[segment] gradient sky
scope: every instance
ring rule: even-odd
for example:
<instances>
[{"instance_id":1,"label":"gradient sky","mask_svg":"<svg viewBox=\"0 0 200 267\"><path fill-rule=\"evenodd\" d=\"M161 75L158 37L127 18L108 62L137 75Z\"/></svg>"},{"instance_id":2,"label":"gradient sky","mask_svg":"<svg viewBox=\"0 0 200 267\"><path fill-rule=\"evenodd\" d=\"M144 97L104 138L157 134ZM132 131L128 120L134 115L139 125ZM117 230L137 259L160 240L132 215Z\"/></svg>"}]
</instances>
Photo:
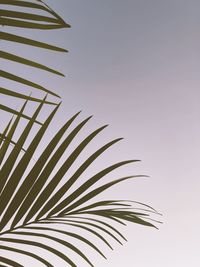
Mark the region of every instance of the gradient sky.
<instances>
[{"instance_id":1,"label":"gradient sky","mask_svg":"<svg viewBox=\"0 0 200 267\"><path fill-rule=\"evenodd\" d=\"M94 117L88 127L88 131L105 123L111 124L99 138L99 143L104 143L113 138L124 136L125 140L111 149L97 165L98 169L110 163L126 159L141 159L142 162L116 172L117 178L122 174L148 174L150 178L141 178L115 187L105 194L108 198L116 197L136 200L149 204L163 214L162 221L159 231L132 224L124 230L129 242L122 247L115 245L114 252L107 251L108 262L98 257L94 259L95 267L189 267L195 267L200 266L200 255L199 251L200 243L200 214L199 210L200 196L199 190L200 186L200 138L200 91L199 87L200 81L199 71L200 67L200 37L199 33L200 21L199 11L200 4L199 0L103 0L99 1L89 0L50 0L45 1L68 22L72 25L72 29L42 34L35 31L26 35L58 44L70 50L69 54L65 55L35 50L31 55L29 49L18 50L20 46L15 48L18 54L23 56L29 54L29 58L41 61L66 73L66 78L58 78L45 73L34 71L30 73L27 68L26 77L32 77L37 74L36 79L44 79L43 84L52 88L63 97L63 101L56 127L66 120L70 115L81 109L83 118L93 113ZM14 51L12 46L5 44L7 51ZM5 62L5 68L12 67ZM92 149L97 146L94 141Z\"/></svg>"}]
</instances>

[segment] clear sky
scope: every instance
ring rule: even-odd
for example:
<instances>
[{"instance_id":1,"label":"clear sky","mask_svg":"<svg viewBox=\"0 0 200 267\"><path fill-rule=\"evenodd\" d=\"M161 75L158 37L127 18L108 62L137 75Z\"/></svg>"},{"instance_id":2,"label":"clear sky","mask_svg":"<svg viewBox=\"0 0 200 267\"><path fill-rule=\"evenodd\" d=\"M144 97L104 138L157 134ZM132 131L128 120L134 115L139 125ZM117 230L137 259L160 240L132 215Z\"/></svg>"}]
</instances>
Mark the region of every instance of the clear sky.
<instances>
[{"instance_id":1,"label":"clear sky","mask_svg":"<svg viewBox=\"0 0 200 267\"><path fill-rule=\"evenodd\" d=\"M29 54L29 58L45 60L49 66L56 67L66 74L66 78L48 77L49 74L38 72L37 80L45 79L43 84L53 88L62 96L63 102L57 123L63 122L72 114L82 109L82 117L93 113L94 117L88 126L90 130L105 123L111 126L100 136L99 142L103 143L110 139L122 136L126 139L110 150L97 165L97 169L107 165L107 163L125 159L141 159L142 162L114 173L118 175L124 174L147 174L151 178L139 179L125 183L112 189L105 195L111 197L118 196L147 203L163 214L162 220L163 224L158 231L131 224L125 231L129 242L122 247L115 245L114 252L107 251L108 262L98 257L94 259L95 267L200 267L200 255L199 251L200 243L200 213L199 209L200 197L200 107L199 103L200 97L200 49L200 18L199 14L200 6L200 1L196 0L100 0L48 0L47 3L72 25L71 29L43 34L34 32L28 34L42 40L48 40L69 49L69 54L65 55L61 54L55 55L49 52L33 53ZM19 51L16 46L17 54L22 55L28 54L28 49ZM37 72L29 72L25 74L33 77ZM8 51L14 48L7 46Z\"/></svg>"}]
</instances>

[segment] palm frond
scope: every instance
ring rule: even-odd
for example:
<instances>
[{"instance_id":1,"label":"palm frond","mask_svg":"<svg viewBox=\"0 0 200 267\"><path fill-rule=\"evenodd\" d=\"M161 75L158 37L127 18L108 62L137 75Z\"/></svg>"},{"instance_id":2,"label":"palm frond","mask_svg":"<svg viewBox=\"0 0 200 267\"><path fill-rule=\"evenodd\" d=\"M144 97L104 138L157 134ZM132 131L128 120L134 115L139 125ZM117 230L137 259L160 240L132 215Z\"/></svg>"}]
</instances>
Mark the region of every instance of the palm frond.
<instances>
[{"instance_id":1,"label":"palm frond","mask_svg":"<svg viewBox=\"0 0 200 267\"><path fill-rule=\"evenodd\" d=\"M31 119L25 129L14 148L6 162L0 171L0 175L3 175L5 181L3 184L2 188L4 187L0 197L0 201L2 204L0 208L0 215L1 215L9 201L10 201L17 186L20 181L22 176L28 165L39 143L56 112L59 106L56 107L42 126L39 131L35 137L32 141L27 150L27 153L25 153L15 169L14 170L9 179L8 182L6 180L10 174L17 159L20 151L28 136L34 123L34 119L37 117L44 103L41 103L33 116L33 122ZM0 229L2 229L2 224L4 224L4 220L2 218L0 225ZM12 210L11 206L7 211L10 214ZM3 218L7 218L5 219L8 220L6 213ZM9 168L8 166L9 163Z\"/></svg>"},{"instance_id":2,"label":"palm frond","mask_svg":"<svg viewBox=\"0 0 200 267\"><path fill-rule=\"evenodd\" d=\"M67 28L71 27L60 16L44 3L41 1L36 1L36 0L32 2L28 1L11 0L1 0L0 3L3 7L5 6L7 7L0 10L0 23L4 28L9 27L28 28L26 29L49 30ZM53 45L31 39L22 36L18 36L13 34L2 31L0 35L1 40L15 43L19 43L23 45L28 45L39 48L62 52L67 52L67 50L62 48L57 47ZM61 76L65 76L61 72L56 70L41 63L24 57L20 55L16 55L11 53L7 51L0 51L0 58L9 61L35 68L41 70L49 72ZM4 70L0 70L0 76L7 80L16 82L20 84L26 88L25 90L30 87L42 91L51 95L55 97L59 97L57 94L42 85L13 73L10 73ZM1 88L0 93L11 97L27 99L26 94L22 93L18 93L12 88ZM8 106L0 104L0 109L10 113L17 114L13 109ZM39 102L41 99L32 97L28 101L34 101ZM46 104L55 105L55 103L53 102L46 101ZM20 10L15 11L13 10L13 6L14 7ZM30 119L27 115L22 115L28 119ZM43 12L44 15L39 13ZM28 90L28 95L30 92Z\"/></svg>"},{"instance_id":3,"label":"palm frond","mask_svg":"<svg viewBox=\"0 0 200 267\"><path fill-rule=\"evenodd\" d=\"M71 231L61 230L56 229L48 227L49 226L45 226L43 227L42 223L40 226L36 224L37 225L27 226L23 229L26 230L31 230L32 233L34 229L35 230L41 230L42 232L47 231L49 231L55 234L59 233L62 234L67 237L72 237L76 239L77 240L81 241L86 244L92 248L102 256L106 259L105 255L91 242L87 239L76 233L72 233Z\"/></svg>"},{"instance_id":4,"label":"palm frond","mask_svg":"<svg viewBox=\"0 0 200 267\"><path fill-rule=\"evenodd\" d=\"M66 266L77 266L75 260L67 251L71 250L91 266L93 265L87 255L75 245L77 241L88 246L102 256L106 258L102 250L98 247L98 243L94 244L90 236L94 236L112 250L112 240L122 245L126 239L122 233L118 230L117 224L125 225L129 222L151 227L155 227L151 220L149 214L157 215L157 212L149 206L138 202L131 202L119 200L106 200L95 202L87 203L104 191L123 181L138 177L145 177L142 175L134 175L112 180L101 185L96 185L98 181L105 179L105 176L118 168L127 164L135 163L139 160L128 160L114 164L106 168L89 178L83 180L82 175L98 157L102 154L109 148L121 140L123 138L119 138L109 142L90 155L77 169L72 176L67 178L68 171L78 157L96 136L105 129L107 125L99 128L90 134L82 141L81 141L64 162L58 168L56 164L62 160L64 155L70 144L90 119L91 117L85 119L76 126L67 134L68 129L78 116L80 112L71 117L60 129L48 143L46 147L32 167L28 174L25 173L29 168L29 164L45 133L59 106L54 109L38 131L22 157L17 161L20 152L29 135L35 120L41 111L46 100L46 96L36 110L32 118L24 129L21 136L8 156L0 171L1 192L0 199L2 204L0 208L1 217L0 228L0 239L4 245L0 246L0 250L11 251L17 254L28 255L47 266L52 266L50 260L46 258L41 259L40 255L35 252L30 252L30 246L34 246L52 253L57 256L66 263ZM21 117L19 116L14 120L13 118L4 129L4 133L10 141ZM66 253L56 249L50 242L55 242L67 249ZM1 147L0 152L7 150L8 144L5 139ZM2 257L0 262L5 263L13 260L8 258ZM73 187L77 181L83 184L76 189ZM24 244L24 249L17 248L17 244ZM68 236L75 241L74 245L72 241L68 241ZM20 263L16 262L12 266L20 266ZM27 103L27 101L22 108L21 115ZM15 248L11 248L9 244L15 245ZM92 185L96 187L91 190ZM63 141L60 140L66 135ZM62 225L62 230L58 227ZM83 236L87 233L87 238ZM72 193L68 194L69 189ZM50 175L55 172L53 176ZM63 185L60 186L61 181Z\"/></svg>"},{"instance_id":5,"label":"palm frond","mask_svg":"<svg viewBox=\"0 0 200 267\"><path fill-rule=\"evenodd\" d=\"M6 135L5 137L5 135L0 133L0 144L1 146L1 142L5 141L6 140L7 142L8 139ZM12 140L9 140L10 144L14 146L16 145L16 142ZM25 152L26 151L23 147L22 150L23 151Z\"/></svg>"},{"instance_id":6,"label":"palm frond","mask_svg":"<svg viewBox=\"0 0 200 267\"><path fill-rule=\"evenodd\" d=\"M118 138L108 142L89 155L75 170L72 175L70 171L79 159L81 155L107 126L107 124L91 132L81 141L77 140L77 136L90 120L92 116L84 119L70 129L81 112L79 112L72 116L55 134L47 143L43 150L40 145L42 140L46 138L46 133L60 105L53 101L47 101L47 94L43 99L30 96L30 92L19 92L7 87L0 87L0 94L25 101L19 111L0 103L0 109L13 114L13 116L4 128L0 134L0 242L0 252L6 252L6 256L2 253L0 257L0 266L8 266L19 267L28 265L18 261L18 255L27 256L36 262L49 267L54 266L48 253L59 258L62 262L62 266L77 266L77 257L91 266L93 265L86 252L79 248L79 244L91 249L106 259L99 242L110 249L113 249L112 242L116 242L122 245L124 241L127 241L118 226L126 226L129 222L155 228L159 221L152 219L150 215L156 216L160 214L151 207L140 202L124 200L108 200L96 201L95 198L105 191L122 182L141 177L147 177L143 175L135 175L109 178L106 176L121 167L132 163L136 164L139 160L125 160L111 165L104 168L90 177L86 177L85 173L103 153L123 138ZM44 31L71 27L60 16L41 0L0 0L0 5L4 7L0 11L0 23L4 29L11 27L40 30ZM65 49L47 43L2 31L0 37L4 41L59 52L69 52ZM60 76L64 76L60 71L21 55L17 55L7 51L0 51L0 57L5 60L55 74ZM0 76L10 81L19 83L25 87L32 88L59 98L55 92L33 81L1 69ZM55 106L43 123L37 119L43 111L45 105ZM25 109L30 101L36 102L37 106L32 116L26 116ZM17 131L21 128L21 135L15 140ZM7 255L10 251L16 255L14 259ZM29 121L23 127L20 122L25 119ZM76 142L76 148L70 150L70 145ZM38 159L34 159L35 152L40 152ZM40 249L47 252L47 257L45 253L41 257ZM93 236L99 241L94 243ZM35 132L36 123L39 129ZM58 249L56 244L64 249ZM38 249L32 251L32 246Z\"/></svg>"},{"instance_id":7,"label":"palm frond","mask_svg":"<svg viewBox=\"0 0 200 267\"><path fill-rule=\"evenodd\" d=\"M21 114L17 111L4 105L0 104L0 110L3 110L7 112L12 114L19 115L22 117L28 120L31 120L31 117L24 114L22 114L20 115ZM35 122L41 125L42 123L36 120L35 121ZM39 100L38 102L40 102ZM28 99L28 96L27 97Z\"/></svg>"},{"instance_id":8,"label":"palm frond","mask_svg":"<svg viewBox=\"0 0 200 267\"><path fill-rule=\"evenodd\" d=\"M59 52L68 52L68 50L52 45L42 42L34 40L13 34L4 32L0 32L0 39L7 41L14 42L14 43L18 43L35 47L40 48L46 49Z\"/></svg>"},{"instance_id":9,"label":"palm frond","mask_svg":"<svg viewBox=\"0 0 200 267\"><path fill-rule=\"evenodd\" d=\"M41 99L37 98L36 98L22 94L15 92L12 91L8 89L1 87L0 88L0 94L2 94L15 97L25 100L27 100L41 103L42 101ZM43 103L47 104L52 105L57 105L57 103L53 102L46 101ZM13 113L17 115L18 113L16 111L12 110L11 113ZM30 118L31 117L27 118L30 119ZM25 117L27 117L26 115Z\"/></svg>"},{"instance_id":10,"label":"palm frond","mask_svg":"<svg viewBox=\"0 0 200 267\"><path fill-rule=\"evenodd\" d=\"M0 76L4 78L9 79L13 81L18 82L27 86L35 88L47 93L48 93L54 96L59 97L58 95L51 91L36 83L32 82L31 81L15 75L6 71L0 70Z\"/></svg>"},{"instance_id":11,"label":"palm frond","mask_svg":"<svg viewBox=\"0 0 200 267\"><path fill-rule=\"evenodd\" d=\"M8 148L9 148L10 144L16 144L12 139L15 132L18 127L19 121L20 123L21 118L24 118L24 114L23 113L26 106L28 102L28 100L27 100L22 107L20 111L21 112L16 112L17 116L12 125L11 127L11 124L13 120L13 117L10 121L6 127L2 135L1 136L1 144L3 141L3 143L0 149L0 166L3 161L7 152ZM1 192L3 185L3 180L5 179L1 179L0 182L0 192ZM32 116L32 123L37 122L37 121L34 116L33 118ZM23 147L21 147L22 152L23 151ZM25 117L26 119L26 116ZM31 118L30 119L31 121Z\"/></svg>"},{"instance_id":12,"label":"palm frond","mask_svg":"<svg viewBox=\"0 0 200 267\"><path fill-rule=\"evenodd\" d=\"M7 265L17 267L23 267L23 266L15 261L9 259L4 257L0 256L0 262L3 263L8 264L6 265L0 265L3 267L5 266L6 267Z\"/></svg>"},{"instance_id":13,"label":"palm frond","mask_svg":"<svg viewBox=\"0 0 200 267\"><path fill-rule=\"evenodd\" d=\"M1 133L0 142L0 148L1 146L2 145L5 138L8 132L13 119L12 117L10 120L3 131L2 135Z\"/></svg>"},{"instance_id":14,"label":"palm frond","mask_svg":"<svg viewBox=\"0 0 200 267\"><path fill-rule=\"evenodd\" d=\"M0 51L0 57L4 59L5 59L19 63L33 67L47 71L61 76L63 76L65 75L61 73L46 66L30 60L28 60L22 57L20 57L10 53L2 51Z\"/></svg>"}]
</instances>

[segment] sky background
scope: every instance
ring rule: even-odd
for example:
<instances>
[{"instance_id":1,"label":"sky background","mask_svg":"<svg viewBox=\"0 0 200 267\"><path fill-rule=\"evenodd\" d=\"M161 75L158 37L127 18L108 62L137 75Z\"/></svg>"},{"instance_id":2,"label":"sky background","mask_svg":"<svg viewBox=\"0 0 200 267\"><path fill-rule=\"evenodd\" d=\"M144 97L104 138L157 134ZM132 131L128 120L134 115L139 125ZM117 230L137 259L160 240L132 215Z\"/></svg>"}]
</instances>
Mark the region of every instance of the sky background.
<instances>
[{"instance_id":1,"label":"sky background","mask_svg":"<svg viewBox=\"0 0 200 267\"><path fill-rule=\"evenodd\" d=\"M88 132L104 124L110 125L92 145L88 151L93 151L97 146L117 137L125 137L123 141L106 152L91 172L110 163L126 159L141 159L141 162L129 167L124 167L115 173L117 178L124 174L147 174L151 178L141 178L116 186L104 195L110 198L116 197L141 201L152 206L163 214L162 218L163 224L156 230L130 224L124 231L129 242L122 247L113 243L115 250L111 252L107 250L107 261L97 256L93 259L96 267L135 267L198 267L200 263L200 255L199 251L200 243L200 213L199 209L200 197L200 166L199 162L200 154L200 92L199 88L200 80L199 70L200 66L200 37L199 33L200 19L199 13L200 7L200 2L196 0L185 1L181 0L106 0L99 1L85 0L50 0L45 1L68 22L72 25L72 29L43 33L34 30L25 35L60 45L70 50L68 54L55 54L48 51L41 52L36 49L30 54L30 48L20 49L21 45L14 47L8 44L3 44L4 48L21 56L26 55L33 59L47 64L60 70L66 74L66 78L55 77L37 70L30 72L29 68L17 69L15 63L11 65L3 62L4 68L15 70L16 74L20 72L33 79L38 80L62 96L63 102L57 120L53 122L56 129L70 116L82 109L81 119L91 114L95 116L88 125Z\"/></svg>"}]
</instances>

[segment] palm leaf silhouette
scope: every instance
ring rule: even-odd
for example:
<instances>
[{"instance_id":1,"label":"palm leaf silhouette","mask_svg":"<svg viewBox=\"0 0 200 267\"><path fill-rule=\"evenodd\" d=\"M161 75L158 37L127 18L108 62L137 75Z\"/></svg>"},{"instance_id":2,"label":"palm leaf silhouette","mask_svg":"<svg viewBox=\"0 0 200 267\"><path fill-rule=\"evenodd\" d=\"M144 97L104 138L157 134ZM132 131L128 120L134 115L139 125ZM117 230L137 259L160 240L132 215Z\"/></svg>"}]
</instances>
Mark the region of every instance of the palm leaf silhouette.
<instances>
[{"instance_id":1,"label":"palm leaf silhouette","mask_svg":"<svg viewBox=\"0 0 200 267\"><path fill-rule=\"evenodd\" d=\"M9 27L15 27L32 29L45 30L49 30L65 28L71 27L57 14L54 11L41 1L35 1L35 2L16 0L17 1L5 0L0 0L0 5L4 8L0 10L0 25L2 25L3 29ZM0 35L1 40L9 42L19 43L23 45L28 45L33 47L37 47L41 49L47 49L55 51L63 52L67 52L67 50L56 46L41 42L31 39L2 31ZM57 75L64 76L64 74L45 65L6 51L0 51L0 58L5 59L3 60L11 61L31 67L35 68L52 73ZM0 70L0 76L5 79L19 83L24 86L24 90L30 87L50 94L56 97L60 97L56 93L35 82L19 76L4 70ZM9 96L19 98L27 100L39 102L41 101L39 98L29 97L25 94L16 92L13 88L0 87L0 93ZM17 115L17 111L12 109L7 106L0 104L0 109ZM55 103L53 102L46 101L46 104L51 104L55 105ZM18 9L21 11L12 11L13 7ZM43 12L48 15L41 15L36 13ZM29 12L25 12L24 9L32 10ZM23 115L27 119L31 119L27 116Z\"/></svg>"},{"instance_id":2,"label":"palm leaf silhouette","mask_svg":"<svg viewBox=\"0 0 200 267\"><path fill-rule=\"evenodd\" d=\"M90 177L85 180L81 176L100 155L113 145L121 140L120 138L111 141L101 147L86 159L77 169L71 177L66 178L68 175L68 171L79 156L90 143L106 126L101 127L90 134L69 154L68 158L63 161L63 156L69 146L76 138L76 136L87 123L91 117L87 118L74 127L70 132L66 133L77 118L80 112L76 114L65 123L49 142L30 170L29 166L34 154L38 147L59 107L57 105L42 125L29 145L23 153L23 157L19 155L25 144L37 117L41 111L45 102L45 97L24 129L21 135L14 145L13 149L9 153L5 153L11 139L12 133L18 125L19 121L23 119L22 115L24 108L27 103L25 103L21 110L21 114L11 120L5 128L8 138L1 141L0 154L7 158L2 161L0 173L1 192L0 199L1 204L0 211L1 218L0 227L0 240L4 242L4 246L0 248L0 250L10 250L9 244L16 244L16 248L11 248L14 252L30 256L29 246L35 246L51 252L59 257L71 266L77 266L73 259L57 250L53 247L42 242L41 238L47 239L61 244L76 253L93 267L91 262L81 250L71 243L67 241L67 237L72 237L77 240L88 245L104 257L105 257L98 246L93 244L91 240L87 239L82 236L81 231L85 231L97 237L110 248L112 248L109 237L121 244L125 237L112 225L112 221L124 224L127 222L133 222L147 226L156 227L150 222L149 213L158 213L150 207L141 203L116 200L105 200L88 204L88 202L109 188L123 181L143 176L140 175L124 177L105 182L101 185L96 185L99 180L105 180L105 176L109 173L124 165L137 162L137 160L127 160L110 166ZM32 257L48 266L52 266L47 258L41 260L40 255L31 254ZM24 250L17 249L17 244L24 244ZM78 181L83 183L77 188L73 186ZM133 203L140 206L139 210L134 209ZM66 230L59 230L59 225L65 226ZM63 238L57 237L56 233L62 234ZM56 167L61 160L60 168ZM34 241L26 238L34 237ZM76 233L78 228L80 234ZM70 226L70 231L66 229ZM51 173L55 173L52 177ZM109 224L107 220L111 220Z\"/></svg>"},{"instance_id":3,"label":"palm leaf silhouette","mask_svg":"<svg viewBox=\"0 0 200 267\"><path fill-rule=\"evenodd\" d=\"M107 175L121 167L130 164L135 164L139 160L127 160L110 165L90 177L86 177L86 172L104 152L119 142L122 138L113 139L100 147L80 163L73 173L70 172L82 154L87 148L107 126L107 124L91 132L80 141L77 137L89 122L92 116L86 118L75 124L80 112L74 115L56 132L43 149L40 145L47 135L48 130L59 108L60 104L48 100L48 94L59 97L56 93L41 85L1 69L0 74L4 78L41 91L46 94L43 99L34 97L29 94L16 92L11 88L0 87L0 94L23 100L23 105L19 111L11 108L7 105L0 104L0 109L13 114L11 118L0 133L0 251L8 254L0 254L0 266L27 266L27 264L18 260L18 255L31 258L36 262L48 266L54 266L48 253L60 258L64 266L77 266L77 256L91 266L93 265L86 252L83 252L81 248L83 244L105 258L102 244L113 250L112 244L113 240L120 244L127 240L118 228L119 224L125 226L129 222L156 228L157 221L152 219L150 215L159 215L152 207L136 201L108 199L100 201L94 199L105 191L124 181L146 176L140 175L108 178ZM0 0L0 5L4 6L0 11L0 23L3 27L11 27L44 30L60 29L71 27L61 17L42 1ZM2 31L0 35L2 40L38 48L61 52L67 52L67 50L56 46ZM64 77L62 73L43 64L6 51L1 51L0 55L3 59L49 72ZM25 115L25 110L33 100L37 106L32 116ZM47 104L52 106L52 110L44 121L40 121L39 117L44 111ZM70 150L72 143L77 143L76 148ZM16 134L19 129L23 130L17 139ZM61 251L55 244L62 246L65 250ZM46 256L41 254L40 250L48 252ZM17 256L13 259L8 253L8 252ZM39 152L39 156L35 160L35 155ZM93 238L100 241L94 243ZM32 251L32 247L39 249Z\"/></svg>"}]
</instances>

